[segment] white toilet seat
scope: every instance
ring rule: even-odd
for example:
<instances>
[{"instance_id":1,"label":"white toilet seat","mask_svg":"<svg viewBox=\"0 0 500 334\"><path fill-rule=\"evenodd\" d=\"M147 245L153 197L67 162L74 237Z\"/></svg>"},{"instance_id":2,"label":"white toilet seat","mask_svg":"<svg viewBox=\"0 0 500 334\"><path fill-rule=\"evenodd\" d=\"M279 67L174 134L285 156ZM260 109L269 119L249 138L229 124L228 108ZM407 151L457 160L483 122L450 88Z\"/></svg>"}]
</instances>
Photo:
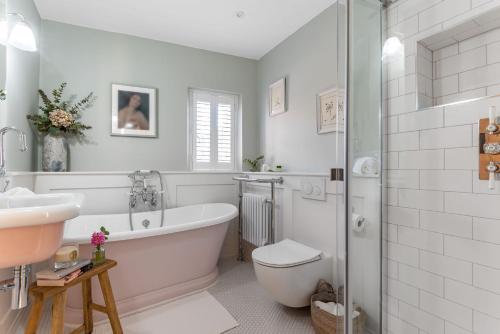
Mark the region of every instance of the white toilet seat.
<instances>
[{"instance_id":1,"label":"white toilet seat","mask_svg":"<svg viewBox=\"0 0 500 334\"><path fill-rule=\"evenodd\" d=\"M309 305L310 301L310 297L314 292L319 279L324 279L331 283L333 275L333 264L332 257L320 251L291 240L286 239L278 243L255 249L252 254L256 276L259 282L277 302L290 307L304 307Z\"/></svg>"},{"instance_id":2,"label":"white toilet seat","mask_svg":"<svg viewBox=\"0 0 500 334\"><path fill-rule=\"evenodd\" d=\"M289 239L286 239L275 244L265 246L255 249L252 254L253 260L261 265L278 268L286 268L300 265L320 260L321 258L322 251L309 247Z\"/></svg>"}]
</instances>

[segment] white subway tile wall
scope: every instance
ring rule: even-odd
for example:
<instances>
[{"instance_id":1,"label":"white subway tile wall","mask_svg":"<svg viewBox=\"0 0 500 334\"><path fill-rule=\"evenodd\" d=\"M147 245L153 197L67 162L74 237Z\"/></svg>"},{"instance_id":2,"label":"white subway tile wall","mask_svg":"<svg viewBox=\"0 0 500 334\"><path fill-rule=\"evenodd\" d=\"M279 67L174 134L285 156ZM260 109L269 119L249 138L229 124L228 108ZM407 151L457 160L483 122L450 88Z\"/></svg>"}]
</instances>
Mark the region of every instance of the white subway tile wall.
<instances>
[{"instance_id":1,"label":"white subway tile wall","mask_svg":"<svg viewBox=\"0 0 500 334\"><path fill-rule=\"evenodd\" d=\"M496 106L500 112L500 97L496 97L416 111L416 91L422 96L435 98L430 103L447 103L462 98L471 98L500 93L500 28L433 51L429 60L429 50L417 45L417 41L500 6L500 0L399 0L388 8L387 33L402 36L405 47L405 58L397 64L387 64L386 81L386 165L387 209L384 218L386 245L384 249L384 274L386 278L384 301L384 333L398 334L500 334L500 177L496 182L496 190L488 190L487 181L478 180L478 119L487 117L489 106ZM432 86L425 82L410 83L418 78L437 79Z\"/></svg>"}]
</instances>

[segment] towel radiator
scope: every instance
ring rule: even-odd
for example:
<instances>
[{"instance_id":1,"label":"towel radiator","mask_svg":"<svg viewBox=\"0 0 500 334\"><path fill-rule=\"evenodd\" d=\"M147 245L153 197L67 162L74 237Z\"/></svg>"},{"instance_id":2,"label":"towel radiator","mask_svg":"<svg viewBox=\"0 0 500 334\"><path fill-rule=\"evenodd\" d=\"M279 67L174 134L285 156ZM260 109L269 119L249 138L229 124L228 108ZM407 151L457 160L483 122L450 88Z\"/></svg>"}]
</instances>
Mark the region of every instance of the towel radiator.
<instances>
[{"instance_id":1,"label":"towel radiator","mask_svg":"<svg viewBox=\"0 0 500 334\"><path fill-rule=\"evenodd\" d=\"M270 223L268 227L268 233L269 239L267 244L273 244L275 241L274 229L276 217L275 208L275 184L283 184L283 179L282 177L263 179L255 178L251 178L247 175L243 176L233 177L233 180L239 181L239 209L238 228L239 246L239 250L238 261L243 261L243 245L242 222L242 211L243 189L243 183L253 183L270 184L271 199L266 201L271 205L271 219Z\"/></svg>"}]
</instances>

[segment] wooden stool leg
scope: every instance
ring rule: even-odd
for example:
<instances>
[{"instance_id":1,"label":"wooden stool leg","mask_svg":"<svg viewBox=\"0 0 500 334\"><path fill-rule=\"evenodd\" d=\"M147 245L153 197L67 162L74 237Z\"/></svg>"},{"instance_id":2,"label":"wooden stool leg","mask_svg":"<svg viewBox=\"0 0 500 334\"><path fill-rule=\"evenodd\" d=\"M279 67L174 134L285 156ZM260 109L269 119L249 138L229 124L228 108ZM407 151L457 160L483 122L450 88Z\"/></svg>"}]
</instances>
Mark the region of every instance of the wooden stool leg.
<instances>
[{"instance_id":1,"label":"wooden stool leg","mask_svg":"<svg viewBox=\"0 0 500 334\"><path fill-rule=\"evenodd\" d=\"M33 304L32 304L30 313L27 326L25 330L25 334L36 334L40 318L41 318L43 306L43 298L39 295L35 295L34 298Z\"/></svg>"},{"instance_id":2,"label":"wooden stool leg","mask_svg":"<svg viewBox=\"0 0 500 334\"><path fill-rule=\"evenodd\" d=\"M52 325L51 334L64 334L64 313L66 304L67 290L65 290L53 296L52 315Z\"/></svg>"},{"instance_id":3,"label":"wooden stool leg","mask_svg":"<svg viewBox=\"0 0 500 334\"><path fill-rule=\"evenodd\" d=\"M111 285L109 278L108 271L103 272L98 274L99 281L106 306L108 315L111 325L114 334L122 334L123 332L120 321L118 315L114 298Z\"/></svg>"},{"instance_id":4,"label":"wooden stool leg","mask_svg":"<svg viewBox=\"0 0 500 334\"><path fill-rule=\"evenodd\" d=\"M84 334L89 334L93 332L93 319L92 306L91 308L92 302L92 293L91 278L82 282L82 291L83 307L84 329Z\"/></svg>"}]
</instances>

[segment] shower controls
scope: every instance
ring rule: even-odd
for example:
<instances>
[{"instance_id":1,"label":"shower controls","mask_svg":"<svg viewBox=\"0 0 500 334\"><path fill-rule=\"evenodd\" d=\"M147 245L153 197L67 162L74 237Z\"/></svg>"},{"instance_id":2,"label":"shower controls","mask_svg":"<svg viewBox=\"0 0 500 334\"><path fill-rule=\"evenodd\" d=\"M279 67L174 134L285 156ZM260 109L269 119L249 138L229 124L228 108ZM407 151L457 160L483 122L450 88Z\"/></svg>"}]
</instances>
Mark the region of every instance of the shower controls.
<instances>
[{"instance_id":1,"label":"shower controls","mask_svg":"<svg viewBox=\"0 0 500 334\"><path fill-rule=\"evenodd\" d=\"M496 107L494 106L490 106L489 109L489 120L486 130L490 135L496 133L497 131L498 133L499 127L496 122Z\"/></svg>"},{"instance_id":2,"label":"shower controls","mask_svg":"<svg viewBox=\"0 0 500 334\"><path fill-rule=\"evenodd\" d=\"M495 175L498 171L499 170L498 163L496 163L492 161L490 161L486 168L489 174L489 189L492 190L495 188Z\"/></svg>"},{"instance_id":3,"label":"shower controls","mask_svg":"<svg viewBox=\"0 0 500 334\"><path fill-rule=\"evenodd\" d=\"M488 180L488 186L491 191L495 188L495 175L500 172L500 128L498 122L497 124L496 110L495 106L490 106L488 112L488 118L481 119L479 122L479 180Z\"/></svg>"},{"instance_id":4,"label":"shower controls","mask_svg":"<svg viewBox=\"0 0 500 334\"><path fill-rule=\"evenodd\" d=\"M485 153L486 154L500 154L500 143L486 143L483 145L483 149Z\"/></svg>"}]
</instances>

